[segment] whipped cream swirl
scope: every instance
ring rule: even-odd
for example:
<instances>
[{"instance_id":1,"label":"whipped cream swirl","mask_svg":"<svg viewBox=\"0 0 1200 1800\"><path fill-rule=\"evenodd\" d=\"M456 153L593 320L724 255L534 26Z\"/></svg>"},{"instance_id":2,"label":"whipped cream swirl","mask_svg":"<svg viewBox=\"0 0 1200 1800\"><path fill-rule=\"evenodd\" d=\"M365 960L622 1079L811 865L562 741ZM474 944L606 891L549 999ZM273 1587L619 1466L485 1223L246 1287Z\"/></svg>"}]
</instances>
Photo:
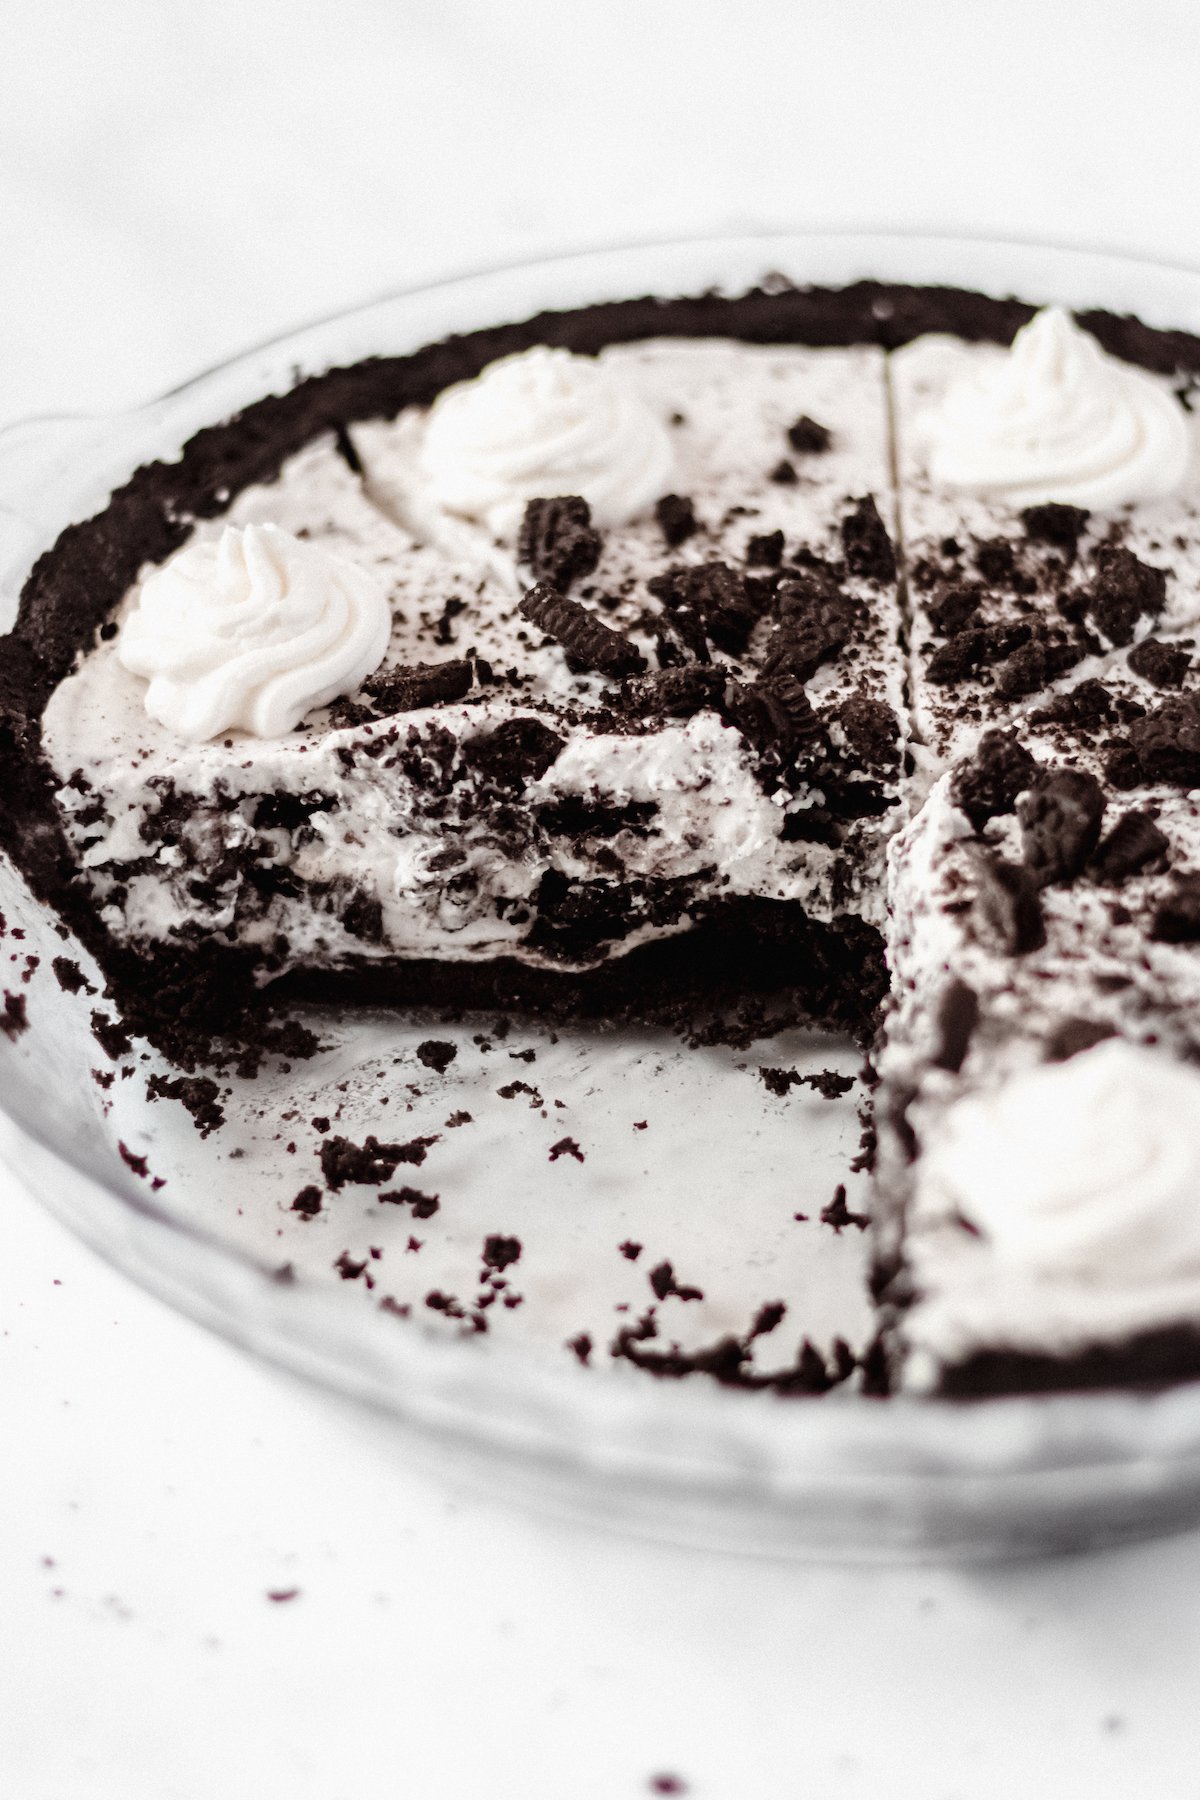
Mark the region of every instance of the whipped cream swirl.
<instances>
[{"instance_id":1,"label":"whipped cream swirl","mask_svg":"<svg viewBox=\"0 0 1200 1800\"><path fill-rule=\"evenodd\" d=\"M371 571L272 525L248 525L243 529L227 525L218 539L190 543L147 577L119 635L115 655L127 670L146 679L145 711L187 742L200 743L235 727L260 738L278 738L292 729L308 712L353 689L381 663L391 634L391 606L381 581Z\"/></svg>"},{"instance_id":2,"label":"whipped cream swirl","mask_svg":"<svg viewBox=\"0 0 1200 1800\"><path fill-rule=\"evenodd\" d=\"M1188 435L1180 404L1149 375L1112 357L1060 307L1045 308L1017 333L1010 350L956 384L922 423L930 476L937 486L1004 499L1017 508L1049 500L1102 510L1171 494L1182 481L1188 457Z\"/></svg>"},{"instance_id":3,"label":"whipped cream swirl","mask_svg":"<svg viewBox=\"0 0 1200 1800\"><path fill-rule=\"evenodd\" d=\"M922 1162L922 1184L979 1230L1002 1263L1038 1275L1111 1288L1166 1279L1200 1267L1200 1074L1158 1053L1111 1039L1060 1064L1047 1064L1015 1076L995 1090L963 1098L952 1107Z\"/></svg>"},{"instance_id":4,"label":"whipped cream swirl","mask_svg":"<svg viewBox=\"0 0 1200 1800\"><path fill-rule=\"evenodd\" d=\"M419 451L419 467L436 503L448 512L484 525L498 540L514 539L528 499L580 494L589 503L596 523L605 528L624 525L672 487L674 454L667 426L625 382L601 361L556 348L537 346L491 363L478 377L452 386L437 397L428 414Z\"/></svg>"}]
</instances>

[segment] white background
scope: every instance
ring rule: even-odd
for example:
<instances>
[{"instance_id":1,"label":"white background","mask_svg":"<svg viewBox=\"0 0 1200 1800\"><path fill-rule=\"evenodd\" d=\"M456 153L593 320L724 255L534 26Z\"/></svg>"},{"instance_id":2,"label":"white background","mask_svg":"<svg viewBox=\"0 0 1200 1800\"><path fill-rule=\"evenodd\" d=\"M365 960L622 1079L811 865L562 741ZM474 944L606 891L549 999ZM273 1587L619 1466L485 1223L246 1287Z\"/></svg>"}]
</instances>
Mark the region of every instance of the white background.
<instances>
[{"instance_id":1,"label":"white background","mask_svg":"<svg viewBox=\"0 0 1200 1800\"><path fill-rule=\"evenodd\" d=\"M982 1573L836 1571L729 1562L605 1539L449 1495L321 1402L184 1324L102 1267L0 1180L0 1795L13 1800L441 1800L624 1800L669 1771L705 1800L895 1796L923 1800L1193 1798L1200 1790L1200 1537L1057 1564ZM128 406L248 343L398 284L547 249L692 232L794 225L920 227L1114 247L1200 264L1200 8L1036 0L704 4L704 0L257 0L0 0L0 417Z\"/></svg>"}]
</instances>

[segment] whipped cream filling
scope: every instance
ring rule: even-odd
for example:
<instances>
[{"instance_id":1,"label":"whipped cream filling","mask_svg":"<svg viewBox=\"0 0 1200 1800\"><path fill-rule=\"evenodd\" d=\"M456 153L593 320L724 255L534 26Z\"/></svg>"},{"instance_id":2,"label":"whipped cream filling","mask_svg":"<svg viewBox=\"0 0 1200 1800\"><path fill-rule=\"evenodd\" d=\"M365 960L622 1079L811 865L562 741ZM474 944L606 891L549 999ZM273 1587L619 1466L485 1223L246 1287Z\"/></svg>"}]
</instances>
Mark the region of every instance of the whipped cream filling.
<instances>
[{"instance_id":1,"label":"whipped cream filling","mask_svg":"<svg viewBox=\"0 0 1200 1800\"><path fill-rule=\"evenodd\" d=\"M584 881L610 882L614 853L628 877L686 885L696 900L747 895L801 901L820 914L837 857L829 847L782 843L779 811L755 783L740 734L709 712L641 738L574 731L544 776L525 790L530 810L573 799L616 810L638 802L649 810L645 822L590 843L513 830L510 818L473 804L461 813L430 803L421 776L406 773L409 717L381 756L364 756L362 731L330 731L318 745L268 743L250 761L233 759L220 745L206 745L188 773L197 808L177 837L146 861L169 768L143 739L142 755L108 774L109 822L97 824L89 808L90 792L65 787L60 797L73 836L101 894L120 877L123 898L104 917L114 932L159 939L203 916L206 927L269 950L282 935L289 942L284 964L405 955L471 960L507 954L535 963L564 961L553 949L526 944L542 877L550 870ZM439 708L410 722L420 731L430 724L462 745L514 716L512 707L490 702ZM247 892L237 873L220 874L230 859L257 842L256 865L285 868L293 878L262 912L246 911ZM335 906L315 904L313 896L338 889L361 894L380 907L377 935L366 941L346 928ZM263 825L258 803L265 792L317 797L320 803L297 830ZM638 925L620 940L620 951L689 927L686 905L678 916ZM76 688L75 705L112 716L112 685L103 696ZM214 869L206 912L194 893L197 875Z\"/></svg>"},{"instance_id":2,"label":"whipped cream filling","mask_svg":"<svg viewBox=\"0 0 1200 1800\"><path fill-rule=\"evenodd\" d=\"M225 527L218 540L189 543L142 581L135 605L125 616L114 653L126 670L147 680L143 703L148 714L187 742L199 743L235 728L260 738L280 738L311 711L356 688L380 665L391 635L391 613L385 588L371 569L271 524Z\"/></svg>"},{"instance_id":3,"label":"whipped cream filling","mask_svg":"<svg viewBox=\"0 0 1200 1800\"><path fill-rule=\"evenodd\" d=\"M1046 501L1059 501L1101 511L1172 494L1182 483L1188 464L1188 435L1180 403L1143 371L1114 359L1060 307L1048 307L1021 329L1007 352L999 352L957 382L916 426L934 486L1001 499L1016 508Z\"/></svg>"}]
</instances>

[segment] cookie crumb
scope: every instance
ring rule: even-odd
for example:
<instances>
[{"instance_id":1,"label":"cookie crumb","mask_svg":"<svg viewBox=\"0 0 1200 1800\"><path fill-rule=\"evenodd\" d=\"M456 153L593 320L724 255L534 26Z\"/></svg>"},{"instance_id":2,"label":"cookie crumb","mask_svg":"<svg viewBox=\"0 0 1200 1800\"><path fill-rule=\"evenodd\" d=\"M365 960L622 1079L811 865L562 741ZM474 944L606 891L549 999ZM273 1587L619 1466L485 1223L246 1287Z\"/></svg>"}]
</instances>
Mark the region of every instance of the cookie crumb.
<instances>
[{"instance_id":1,"label":"cookie crumb","mask_svg":"<svg viewBox=\"0 0 1200 1800\"><path fill-rule=\"evenodd\" d=\"M832 1226L839 1235L844 1226L853 1225L864 1231L869 1223L869 1215L851 1210L847 1203L846 1189L844 1184L838 1184L833 1199L822 1211L820 1217L822 1223Z\"/></svg>"},{"instance_id":2,"label":"cookie crumb","mask_svg":"<svg viewBox=\"0 0 1200 1800\"><path fill-rule=\"evenodd\" d=\"M787 440L793 450L801 454L820 454L828 450L832 441L832 435L829 429L805 415L801 415L787 430Z\"/></svg>"},{"instance_id":3,"label":"cookie crumb","mask_svg":"<svg viewBox=\"0 0 1200 1800\"><path fill-rule=\"evenodd\" d=\"M674 494L669 494L659 499L654 507L655 517L668 548L675 549L699 529L692 499Z\"/></svg>"}]
</instances>

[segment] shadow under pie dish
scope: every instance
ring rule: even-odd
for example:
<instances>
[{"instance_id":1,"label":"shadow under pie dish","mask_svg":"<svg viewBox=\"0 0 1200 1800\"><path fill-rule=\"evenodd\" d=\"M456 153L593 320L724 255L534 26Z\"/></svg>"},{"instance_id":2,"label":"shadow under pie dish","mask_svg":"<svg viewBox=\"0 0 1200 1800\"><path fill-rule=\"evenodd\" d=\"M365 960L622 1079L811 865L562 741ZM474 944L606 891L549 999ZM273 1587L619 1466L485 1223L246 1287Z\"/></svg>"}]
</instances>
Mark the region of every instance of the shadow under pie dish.
<instances>
[{"instance_id":1,"label":"shadow under pie dish","mask_svg":"<svg viewBox=\"0 0 1200 1800\"><path fill-rule=\"evenodd\" d=\"M1102 315L1041 312L1012 301L871 284L589 307L330 372L200 435L177 462L144 468L96 519L70 529L33 571L3 665L11 767L4 826L15 860L98 956L127 1025L191 1070L232 1044L243 1059L280 1029L258 995L537 1009L559 1019L676 1020L697 1035L754 1033L804 1019L851 1027L873 1045L878 1071L877 1283L882 1333L874 1384L964 1392L1175 1379L1195 1371L1189 1108L1195 901L1191 876L1196 455L1187 401L1197 342ZM1033 1174L988 1188L1016 1146Z\"/></svg>"}]
</instances>

